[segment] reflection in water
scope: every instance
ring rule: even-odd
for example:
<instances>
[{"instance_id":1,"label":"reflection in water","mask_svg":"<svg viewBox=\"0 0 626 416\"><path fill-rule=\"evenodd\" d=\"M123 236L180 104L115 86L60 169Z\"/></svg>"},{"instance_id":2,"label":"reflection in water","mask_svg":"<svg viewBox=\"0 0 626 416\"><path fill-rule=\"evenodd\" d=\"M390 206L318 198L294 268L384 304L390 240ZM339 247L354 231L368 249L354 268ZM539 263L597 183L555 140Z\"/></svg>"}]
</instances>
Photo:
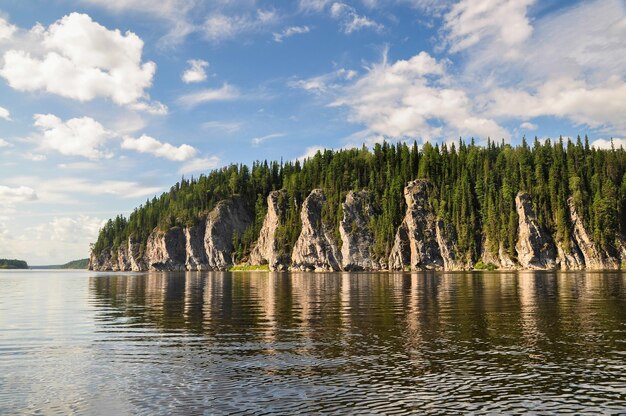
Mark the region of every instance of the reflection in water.
<instances>
[{"instance_id":1,"label":"reflection in water","mask_svg":"<svg viewBox=\"0 0 626 416\"><path fill-rule=\"evenodd\" d=\"M90 274L87 287L72 294L87 305L72 315L91 323L76 330L52 326L49 330L73 334L46 347L45 339L32 364L39 365L39 379L52 384L55 393L64 391L46 371L53 352L71 342L77 355L61 360L82 384L75 388L79 397L66 398L77 412L110 411L107 401L90 399L94 388L100 392L93 397L114 395L121 404L115 413L196 413L273 412L282 414L328 412L380 413L541 412L626 412L626 274L622 273L327 273L190 273ZM0 396L0 414L11 410L68 413L68 406L40 404L34 392ZM18 339L0 331L0 365L14 377L27 379L14 354L1 352ZM14 311L0 307L0 328L7 326L1 315ZM0 387L12 382L0 375ZM13 345L15 352L27 346ZM29 399L30 407L19 401Z\"/></svg>"}]
</instances>

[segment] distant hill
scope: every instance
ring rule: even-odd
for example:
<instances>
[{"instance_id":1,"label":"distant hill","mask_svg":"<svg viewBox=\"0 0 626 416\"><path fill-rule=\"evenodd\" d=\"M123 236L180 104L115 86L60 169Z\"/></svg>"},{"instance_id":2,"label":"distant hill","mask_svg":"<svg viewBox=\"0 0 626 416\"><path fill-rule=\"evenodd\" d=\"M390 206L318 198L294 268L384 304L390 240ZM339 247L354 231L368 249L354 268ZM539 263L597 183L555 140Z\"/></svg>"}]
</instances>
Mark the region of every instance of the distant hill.
<instances>
[{"instance_id":1,"label":"distant hill","mask_svg":"<svg viewBox=\"0 0 626 416\"><path fill-rule=\"evenodd\" d=\"M33 269L87 269L88 265L89 259L85 258L85 259L74 260L62 265L56 265L34 266L30 267Z\"/></svg>"},{"instance_id":2,"label":"distant hill","mask_svg":"<svg viewBox=\"0 0 626 416\"><path fill-rule=\"evenodd\" d=\"M27 269L29 268L27 262L22 260L12 259L0 259L0 269Z\"/></svg>"}]
</instances>

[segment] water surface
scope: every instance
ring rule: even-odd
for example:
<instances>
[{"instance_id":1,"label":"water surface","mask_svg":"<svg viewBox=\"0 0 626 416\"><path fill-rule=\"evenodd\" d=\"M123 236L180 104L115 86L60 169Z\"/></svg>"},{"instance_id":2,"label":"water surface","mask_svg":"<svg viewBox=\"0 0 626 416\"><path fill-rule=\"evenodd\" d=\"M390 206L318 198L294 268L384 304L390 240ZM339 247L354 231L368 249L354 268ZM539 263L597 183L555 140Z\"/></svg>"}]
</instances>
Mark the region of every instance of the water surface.
<instances>
[{"instance_id":1,"label":"water surface","mask_svg":"<svg viewBox=\"0 0 626 416\"><path fill-rule=\"evenodd\" d=\"M626 413L626 273L376 273L170 273L138 274L53 271L0 271L0 414L164 414L355 413L382 414L566 412L581 413Z\"/></svg>"}]
</instances>

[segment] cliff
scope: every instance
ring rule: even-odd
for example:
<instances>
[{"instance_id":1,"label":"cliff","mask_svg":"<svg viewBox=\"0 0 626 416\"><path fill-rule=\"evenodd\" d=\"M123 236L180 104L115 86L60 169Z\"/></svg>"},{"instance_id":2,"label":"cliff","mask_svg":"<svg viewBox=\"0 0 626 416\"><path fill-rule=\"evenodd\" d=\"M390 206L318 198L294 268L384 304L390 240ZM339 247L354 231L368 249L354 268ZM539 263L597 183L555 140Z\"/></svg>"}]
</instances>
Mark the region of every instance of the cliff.
<instances>
[{"instance_id":1,"label":"cliff","mask_svg":"<svg viewBox=\"0 0 626 416\"><path fill-rule=\"evenodd\" d=\"M318 189L314 189L303 202L301 212L301 217L302 229L300 235L295 244L292 254L291 270L312 271L339 271L341 262L340 254L333 236L333 230L323 223L322 218L322 210L326 200L325 196L322 190Z\"/></svg>"},{"instance_id":2,"label":"cliff","mask_svg":"<svg viewBox=\"0 0 626 416\"><path fill-rule=\"evenodd\" d=\"M267 198L267 212L265 216L258 240L250 255L250 263L254 265L262 265L267 264L271 271L278 271L287 270L290 263L290 257L281 255L276 237L276 232L279 226L284 222L285 216L285 206L281 202L286 199L286 192L283 190L270 192Z\"/></svg>"},{"instance_id":3,"label":"cliff","mask_svg":"<svg viewBox=\"0 0 626 416\"><path fill-rule=\"evenodd\" d=\"M518 227L518 240L515 248L520 266L525 269L555 269L556 265L556 250L551 236L538 221L529 194L520 191L515 198L516 208L519 220Z\"/></svg>"},{"instance_id":4,"label":"cliff","mask_svg":"<svg viewBox=\"0 0 626 416\"><path fill-rule=\"evenodd\" d=\"M376 242L369 222L373 215L368 189L348 192L341 206L342 216L338 224L339 239L332 226L323 222L326 197L321 189L313 189L303 202L300 211L301 231L290 256L281 253L281 245L277 240L277 231L285 222L288 197L284 190L270 192L267 198L267 210L260 232L250 253L249 262L254 265L267 264L271 270L334 271L387 270L470 270L473 266L470 254L460 251L455 227L436 216L430 201L431 182L427 180L416 180L408 183L404 190L405 214L397 230L387 263L373 257L372 250ZM142 253L141 243L130 238L116 250L102 250L98 256L91 254L89 264L91 270L131 271L228 270L233 264L233 234L243 235L252 224L252 215L240 197L232 197L218 203L210 213L190 227L173 227L166 231L154 230L149 236ZM502 242L492 243L484 238L480 259L484 264L491 264L499 269L520 269L543 270L617 269L626 262L626 245L620 237L616 242L616 254L612 255L600 249L586 229L572 199L568 200L571 231L564 241L556 240L538 219L530 197L527 193L519 192L515 199L518 222L515 257L507 253Z\"/></svg>"},{"instance_id":5,"label":"cliff","mask_svg":"<svg viewBox=\"0 0 626 416\"><path fill-rule=\"evenodd\" d=\"M368 221L372 214L372 210L368 200L370 194L365 190L357 192L350 191L342 205L343 217L339 225L339 230L341 238L341 259L342 269L347 271L370 270L379 270L381 267L380 263L374 260L371 252L374 242L374 237L369 227Z\"/></svg>"}]
</instances>

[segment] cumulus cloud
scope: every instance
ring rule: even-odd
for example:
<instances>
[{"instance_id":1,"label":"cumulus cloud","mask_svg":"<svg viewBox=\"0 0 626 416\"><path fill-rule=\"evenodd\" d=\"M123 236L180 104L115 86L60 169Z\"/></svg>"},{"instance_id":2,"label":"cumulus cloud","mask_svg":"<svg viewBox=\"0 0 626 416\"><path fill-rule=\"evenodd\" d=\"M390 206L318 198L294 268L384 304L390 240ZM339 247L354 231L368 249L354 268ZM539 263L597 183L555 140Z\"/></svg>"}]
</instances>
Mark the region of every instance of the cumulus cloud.
<instances>
[{"instance_id":1,"label":"cumulus cloud","mask_svg":"<svg viewBox=\"0 0 626 416\"><path fill-rule=\"evenodd\" d=\"M0 74L12 88L21 91L44 91L64 97L80 101L89 101L99 97L109 98L118 105L132 106L146 101L148 97L145 91L151 86L156 67L155 62L142 62L143 41L135 34L129 31L123 34L118 30L110 30L94 21L86 14L72 13L50 25L47 29L40 25L35 26L28 34L31 46L25 49L23 44L8 50L4 53Z\"/></svg>"},{"instance_id":2,"label":"cumulus cloud","mask_svg":"<svg viewBox=\"0 0 626 416\"><path fill-rule=\"evenodd\" d=\"M26 186L22 186L14 187L4 186L0 185L0 202L3 204L11 204L19 202L33 201L38 199L37 195L34 189Z\"/></svg>"},{"instance_id":3,"label":"cumulus cloud","mask_svg":"<svg viewBox=\"0 0 626 416\"><path fill-rule=\"evenodd\" d=\"M11 39L17 28L2 17L0 17L0 42L2 42Z\"/></svg>"},{"instance_id":4,"label":"cumulus cloud","mask_svg":"<svg viewBox=\"0 0 626 416\"><path fill-rule=\"evenodd\" d=\"M100 123L89 117L74 118L64 121L52 114L34 114L34 125L41 131L41 137L36 137L40 150L52 150L68 156L80 156L92 159L99 159L105 157L111 157L110 153L103 149L105 142L111 137L111 133L106 130Z\"/></svg>"},{"instance_id":5,"label":"cumulus cloud","mask_svg":"<svg viewBox=\"0 0 626 416\"><path fill-rule=\"evenodd\" d=\"M241 34L258 32L264 30L278 22L278 17L275 11L260 9L254 14L227 15L220 12L216 12L208 16L203 26L203 33L207 39L214 42L218 42L231 39Z\"/></svg>"},{"instance_id":6,"label":"cumulus cloud","mask_svg":"<svg viewBox=\"0 0 626 416\"><path fill-rule=\"evenodd\" d=\"M530 122L523 122L520 126L521 129L530 130L535 130L539 127L537 125Z\"/></svg>"},{"instance_id":7,"label":"cumulus cloud","mask_svg":"<svg viewBox=\"0 0 626 416\"><path fill-rule=\"evenodd\" d=\"M493 120L479 115L473 107L472 101L462 89L447 86L445 66L424 51L407 60L399 60L392 64L388 63L386 57L382 63L373 66L369 72L343 91L343 96L337 99L332 105L337 106L346 106L349 110L349 119L353 122L365 125L371 134L398 138L409 137L418 137L426 140L445 137L472 136L484 139L488 137L500 139L509 137L508 132Z\"/></svg>"},{"instance_id":8,"label":"cumulus cloud","mask_svg":"<svg viewBox=\"0 0 626 416\"><path fill-rule=\"evenodd\" d=\"M10 113L6 108L0 107L0 118L5 120L9 121L11 120Z\"/></svg>"},{"instance_id":9,"label":"cumulus cloud","mask_svg":"<svg viewBox=\"0 0 626 416\"><path fill-rule=\"evenodd\" d=\"M609 140L603 139L598 139L592 142L590 146L601 149L610 149L614 148L617 149L621 148L626 149L626 139L622 138L614 138Z\"/></svg>"},{"instance_id":10,"label":"cumulus cloud","mask_svg":"<svg viewBox=\"0 0 626 416\"><path fill-rule=\"evenodd\" d=\"M376 22L365 16L358 14L355 8L344 3L336 2L331 5L330 12L331 16L341 22L342 31L347 34L364 29L371 29L376 31L380 31L384 29L383 25Z\"/></svg>"},{"instance_id":11,"label":"cumulus cloud","mask_svg":"<svg viewBox=\"0 0 626 416\"><path fill-rule=\"evenodd\" d=\"M240 94L237 88L228 84L224 84L220 89L206 89L182 96L177 100L181 104L188 107L193 107L206 102L221 101L230 101L239 98Z\"/></svg>"},{"instance_id":12,"label":"cumulus cloud","mask_svg":"<svg viewBox=\"0 0 626 416\"><path fill-rule=\"evenodd\" d=\"M486 38L495 39L510 47L522 43L530 36L532 29L526 14L528 7L533 4L536 0L461 0L453 6L444 18L444 27L447 32L447 38L451 45L451 51L456 52L474 45Z\"/></svg>"},{"instance_id":13,"label":"cumulus cloud","mask_svg":"<svg viewBox=\"0 0 626 416\"><path fill-rule=\"evenodd\" d=\"M293 26L285 28L281 32L277 33L273 33L273 37L275 42L282 42L286 38L299 34L305 34L310 32L311 28L305 25L303 26Z\"/></svg>"},{"instance_id":14,"label":"cumulus cloud","mask_svg":"<svg viewBox=\"0 0 626 416\"><path fill-rule=\"evenodd\" d=\"M134 150L143 153L151 154L158 157L165 158L174 161L185 161L193 157L197 154L197 150L191 146L183 144L178 147L176 147L168 143L163 143L147 135L143 135L139 138L125 137L121 146L124 149Z\"/></svg>"},{"instance_id":15,"label":"cumulus cloud","mask_svg":"<svg viewBox=\"0 0 626 416\"><path fill-rule=\"evenodd\" d=\"M206 68L208 68L209 64L207 61L201 60L197 60L193 59L187 61L190 67L182 73L182 78L183 82L188 83L193 83L205 81L207 79Z\"/></svg>"},{"instance_id":16,"label":"cumulus cloud","mask_svg":"<svg viewBox=\"0 0 626 416\"><path fill-rule=\"evenodd\" d=\"M305 160L305 159L309 159L313 157L318 152L322 152L326 149L325 148L321 146L311 146L306 148L305 152L300 156L295 159L299 160L301 162Z\"/></svg>"},{"instance_id":17,"label":"cumulus cloud","mask_svg":"<svg viewBox=\"0 0 626 416\"><path fill-rule=\"evenodd\" d=\"M0 138L0 148L5 147L12 147L13 145L5 140Z\"/></svg>"},{"instance_id":18,"label":"cumulus cloud","mask_svg":"<svg viewBox=\"0 0 626 416\"><path fill-rule=\"evenodd\" d=\"M188 174L198 172L206 172L219 166L221 162L219 158L215 156L210 157L193 159L188 162L184 163L179 170L179 174Z\"/></svg>"}]
</instances>

